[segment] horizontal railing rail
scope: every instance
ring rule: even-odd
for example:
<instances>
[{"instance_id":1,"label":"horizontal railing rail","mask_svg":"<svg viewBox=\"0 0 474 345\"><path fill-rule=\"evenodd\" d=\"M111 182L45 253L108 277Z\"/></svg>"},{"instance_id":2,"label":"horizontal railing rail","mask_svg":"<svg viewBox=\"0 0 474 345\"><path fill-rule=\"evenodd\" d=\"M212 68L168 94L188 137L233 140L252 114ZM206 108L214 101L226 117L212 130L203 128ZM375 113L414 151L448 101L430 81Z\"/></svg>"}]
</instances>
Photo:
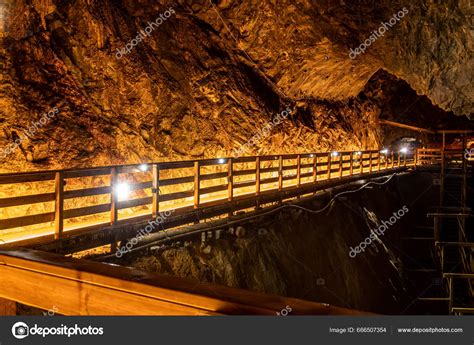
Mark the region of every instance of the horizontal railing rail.
<instances>
[{"instance_id":1,"label":"horizontal railing rail","mask_svg":"<svg viewBox=\"0 0 474 345\"><path fill-rule=\"evenodd\" d=\"M421 164L436 164L439 151L424 148L411 156L405 153L374 150L345 152L327 152L244 157L236 157L141 164L7 174L0 174L0 197L0 207L0 214L4 215L0 221L0 244L47 234L54 234L56 239L60 239L65 231L81 228L94 223L115 224L120 220L148 214L153 217L159 216L161 212L171 210L193 210L219 203L232 202L236 196L246 195L257 197L263 193L294 188L327 180ZM3 194L1 187L10 188ZM42 190L34 195L31 191ZM433 161L431 154L436 156Z\"/></svg>"}]
</instances>

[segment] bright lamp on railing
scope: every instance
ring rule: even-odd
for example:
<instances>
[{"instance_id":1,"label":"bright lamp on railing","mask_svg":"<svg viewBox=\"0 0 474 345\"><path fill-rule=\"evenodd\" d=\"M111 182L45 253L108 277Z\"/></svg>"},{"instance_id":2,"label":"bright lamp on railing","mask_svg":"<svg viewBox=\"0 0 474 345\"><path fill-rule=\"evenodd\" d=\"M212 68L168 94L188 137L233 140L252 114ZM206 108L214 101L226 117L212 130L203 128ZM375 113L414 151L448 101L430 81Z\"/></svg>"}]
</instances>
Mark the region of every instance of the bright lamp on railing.
<instances>
[{"instance_id":1,"label":"bright lamp on railing","mask_svg":"<svg viewBox=\"0 0 474 345\"><path fill-rule=\"evenodd\" d=\"M363 153L361 151L357 151L356 153L355 151L355 155L359 156Z\"/></svg>"},{"instance_id":2,"label":"bright lamp on railing","mask_svg":"<svg viewBox=\"0 0 474 345\"><path fill-rule=\"evenodd\" d=\"M148 171L148 167L149 168L147 164L142 164L140 165L139 165L138 169L143 172L144 172Z\"/></svg>"},{"instance_id":3,"label":"bright lamp on railing","mask_svg":"<svg viewBox=\"0 0 474 345\"><path fill-rule=\"evenodd\" d=\"M408 148L404 147L403 146L400 150L400 153L405 154L409 153L408 152Z\"/></svg>"},{"instance_id":4,"label":"bright lamp on railing","mask_svg":"<svg viewBox=\"0 0 474 345\"><path fill-rule=\"evenodd\" d=\"M339 152L335 151L334 150L331 154L332 157L336 157L339 156Z\"/></svg>"},{"instance_id":5,"label":"bright lamp on railing","mask_svg":"<svg viewBox=\"0 0 474 345\"><path fill-rule=\"evenodd\" d=\"M227 161L223 158L219 158L221 159L218 159L218 163L221 164L223 164Z\"/></svg>"},{"instance_id":6,"label":"bright lamp on railing","mask_svg":"<svg viewBox=\"0 0 474 345\"><path fill-rule=\"evenodd\" d=\"M379 152L385 155L388 153L388 149L384 149Z\"/></svg>"},{"instance_id":7,"label":"bright lamp on railing","mask_svg":"<svg viewBox=\"0 0 474 345\"><path fill-rule=\"evenodd\" d=\"M125 200L128 199L128 198L130 194L130 186L126 183L118 183L114 188L116 194L119 201Z\"/></svg>"}]
</instances>

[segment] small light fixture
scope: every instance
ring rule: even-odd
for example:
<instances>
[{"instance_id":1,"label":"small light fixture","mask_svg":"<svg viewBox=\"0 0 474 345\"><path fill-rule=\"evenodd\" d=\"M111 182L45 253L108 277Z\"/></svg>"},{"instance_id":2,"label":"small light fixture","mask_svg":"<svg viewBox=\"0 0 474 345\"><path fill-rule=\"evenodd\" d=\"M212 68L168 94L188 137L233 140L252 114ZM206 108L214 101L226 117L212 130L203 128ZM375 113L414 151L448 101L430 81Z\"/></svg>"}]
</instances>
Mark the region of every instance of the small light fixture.
<instances>
[{"instance_id":1,"label":"small light fixture","mask_svg":"<svg viewBox=\"0 0 474 345\"><path fill-rule=\"evenodd\" d=\"M404 147L400 149L400 153L407 154L408 150L408 148Z\"/></svg>"},{"instance_id":2,"label":"small light fixture","mask_svg":"<svg viewBox=\"0 0 474 345\"><path fill-rule=\"evenodd\" d=\"M223 158L219 158L221 159L218 159L218 163L221 164L223 164L227 161Z\"/></svg>"},{"instance_id":3,"label":"small light fixture","mask_svg":"<svg viewBox=\"0 0 474 345\"><path fill-rule=\"evenodd\" d=\"M361 151L357 151L356 153L355 151L355 155L359 155L358 156L362 154L362 152Z\"/></svg>"},{"instance_id":4,"label":"small light fixture","mask_svg":"<svg viewBox=\"0 0 474 345\"><path fill-rule=\"evenodd\" d=\"M310 156L308 157L313 158L314 156L314 154L310 154Z\"/></svg>"},{"instance_id":5,"label":"small light fixture","mask_svg":"<svg viewBox=\"0 0 474 345\"><path fill-rule=\"evenodd\" d=\"M334 150L331 154L331 156L335 157L339 156L339 152L335 151Z\"/></svg>"},{"instance_id":6,"label":"small light fixture","mask_svg":"<svg viewBox=\"0 0 474 345\"><path fill-rule=\"evenodd\" d=\"M144 172L148 171L148 167L149 168L147 164L142 164L140 165L139 165L138 169L143 172Z\"/></svg>"},{"instance_id":7,"label":"small light fixture","mask_svg":"<svg viewBox=\"0 0 474 345\"><path fill-rule=\"evenodd\" d=\"M388 149L384 149L379 152L385 155L388 153Z\"/></svg>"},{"instance_id":8,"label":"small light fixture","mask_svg":"<svg viewBox=\"0 0 474 345\"><path fill-rule=\"evenodd\" d=\"M115 192L117 196L118 200L120 200L120 201L128 199L130 192L130 186L126 183L119 183L113 188L115 188Z\"/></svg>"}]
</instances>

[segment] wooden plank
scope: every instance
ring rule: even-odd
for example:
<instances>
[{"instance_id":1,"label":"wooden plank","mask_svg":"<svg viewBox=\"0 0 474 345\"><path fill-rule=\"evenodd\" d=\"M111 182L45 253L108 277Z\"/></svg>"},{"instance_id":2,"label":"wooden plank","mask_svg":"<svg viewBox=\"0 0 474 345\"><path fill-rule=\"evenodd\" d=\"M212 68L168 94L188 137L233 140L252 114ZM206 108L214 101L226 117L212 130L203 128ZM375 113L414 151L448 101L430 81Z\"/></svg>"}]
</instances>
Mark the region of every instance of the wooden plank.
<instances>
[{"instance_id":1,"label":"wooden plank","mask_svg":"<svg viewBox=\"0 0 474 345\"><path fill-rule=\"evenodd\" d=\"M253 181L244 181L234 182L234 189L243 188L253 186L255 185L255 180L251 180Z\"/></svg>"},{"instance_id":2,"label":"wooden plank","mask_svg":"<svg viewBox=\"0 0 474 345\"><path fill-rule=\"evenodd\" d=\"M64 220L63 216L64 210L64 172L56 172L55 183L55 239L59 239L61 237L64 227Z\"/></svg>"},{"instance_id":3,"label":"wooden plank","mask_svg":"<svg viewBox=\"0 0 474 345\"><path fill-rule=\"evenodd\" d=\"M55 200L55 193L45 193L43 194L31 195L15 197L5 198L0 199L0 208L16 206L33 204L46 202L50 202Z\"/></svg>"},{"instance_id":4,"label":"wooden plank","mask_svg":"<svg viewBox=\"0 0 474 345\"><path fill-rule=\"evenodd\" d=\"M328 153L327 156L327 179L330 179L331 177L331 168L332 164L331 159L331 153Z\"/></svg>"},{"instance_id":5,"label":"wooden plank","mask_svg":"<svg viewBox=\"0 0 474 345\"><path fill-rule=\"evenodd\" d=\"M131 184L129 185L130 191L138 190L142 190L152 188L152 181L146 181L144 182L137 183Z\"/></svg>"},{"instance_id":6,"label":"wooden plank","mask_svg":"<svg viewBox=\"0 0 474 345\"><path fill-rule=\"evenodd\" d=\"M110 194L111 192L111 187L109 186L102 186L104 187L99 187L82 189L66 191L64 193L64 199L69 199L83 197L93 196L106 194Z\"/></svg>"},{"instance_id":7,"label":"wooden plank","mask_svg":"<svg viewBox=\"0 0 474 345\"><path fill-rule=\"evenodd\" d=\"M314 156L313 161L313 181L314 183L317 182L318 171L317 166L318 168L318 158L315 154Z\"/></svg>"},{"instance_id":8,"label":"wooden plank","mask_svg":"<svg viewBox=\"0 0 474 345\"><path fill-rule=\"evenodd\" d=\"M4 230L32 225L45 223L54 221L55 212L50 212L48 213L38 214L12 218L4 219L0 219L0 230Z\"/></svg>"},{"instance_id":9,"label":"wooden plank","mask_svg":"<svg viewBox=\"0 0 474 345\"><path fill-rule=\"evenodd\" d=\"M199 192L200 192L200 195L213 193L221 191L227 190L228 188L227 184L221 184L223 185L211 186L212 187L201 188Z\"/></svg>"},{"instance_id":10,"label":"wooden plank","mask_svg":"<svg viewBox=\"0 0 474 345\"><path fill-rule=\"evenodd\" d=\"M275 172L278 172L279 171L279 167L271 167L267 168L261 168L260 170L260 174Z\"/></svg>"},{"instance_id":11,"label":"wooden plank","mask_svg":"<svg viewBox=\"0 0 474 345\"><path fill-rule=\"evenodd\" d=\"M63 315L205 315L222 314L245 315L259 314L264 315L275 315L284 305L291 305L293 315L316 314L328 315L339 314L355 315L364 313L359 311L336 307L324 304L207 283L196 284L194 280L159 274L146 273L131 268L69 258L57 255L29 250L17 250L8 252L0 252L0 294L11 300L43 309L56 305Z\"/></svg>"},{"instance_id":12,"label":"wooden plank","mask_svg":"<svg viewBox=\"0 0 474 345\"><path fill-rule=\"evenodd\" d=\"M153 197L142 197L144 198L130 199L132 200L119 201L117 205L118 209L123 209L140 206L148 205L152 204L153 200Z\"/></svg>"},{"instance_id":13,"label":"wooden plank","mask_svg":"<svg viewBox=\"0 0 474 345\"><path fill-rule=\"evenodd\" d=\"M166 194L160 194L160 201L163 202L181 199L191 197L193 197L195 194L194 190L189 190L191 191L186 191L170 193Z\"/></svg>"},{"instance_id":14,"label":"wooden plank","mask_svg":"<svg viewBox=\"0 0 474 345\"><path fill-rule=\"evenodd\" d=\"M200 177L201 181L205 181L217 179L227 178L228 176L228 172L226 171L224 172L215 173L209 174L201 174Z\"/></svg>"},{"instance_id":15,"label":"wooden plank","mask_svg":"<svg viewBox=\"0 0 474 345\"><path fill-rule=\"evenodd\" d=\"M161 187L166 186L181 184L188 183L193 183L194 181L194 176L187 176L185 177L174 178L166 179L161 179L159 180L159 184Z\"/></svg>"},{"instance_id":16,"label":"wooden plank","mask_svg":"<svg viewBox=\"0 0 474 345\"><path fill-rule=\"evenodd\" d=\"M260 182L261 185L271 183L275 183L279 181L279 177L273 177L271 178L261 179Z\"/></svg>"},{"instance_id":17,"label":"wooden plank","mask_svg":"<svg viewBox=\"0 0 474 345\"><path fill-rule=\"evenodd\" d=\"M68 179L69 178L91 177L96 176L109 175L111 170L111 168L92 168L94 169L90 169L70 170L64 171L64 178Z\"/></svg>"},{"instance_id":18,"label":"wooden plank","mask_svg":"<svg viewBox=\"0 0 474 345\"><path fill-rule=\"evenodd\" d=\"M111 210L111 204L107 203L107 204L96 205L92 206L88 206L84 207L65 210L64 211L64 219L69 219L78 217L91 215L108 212Z\"/></svg>"},{"instance_id":19,"label":"wooden plank","mask_svg":"<svg viewBox=\"0 0 474 345\"><path fill-rule=\"evenodd\" d=\"M249 169L245 170L234 170L233 172L233 176L237 176L254 175L256 173L256 169Z\"/></svg>"},{"instance_id":20,"label":"wooden plank","mask_svg":"<svg viewBox=\"0 0 474 345\"><path fill-rule=\"evenodd\" d=\"M55 176L55 172L43 172L39 173L30 173L14 174L10 174L0 175L0 185L5 184L27 183L32 182L38 182L49 181L54 180Z\"/></svg>"},{"instance_id":21,"label":"wooden plank","mask_svg":"<svg viewBox=\"0 0 474 345\"><path fill-rule=\"evenodd\" d=\"M217 158L215 159L208 159L199 161L199 163L201 167L208 166L222 165L227 164L227 158Z\"/></svg>"}]
</instances>

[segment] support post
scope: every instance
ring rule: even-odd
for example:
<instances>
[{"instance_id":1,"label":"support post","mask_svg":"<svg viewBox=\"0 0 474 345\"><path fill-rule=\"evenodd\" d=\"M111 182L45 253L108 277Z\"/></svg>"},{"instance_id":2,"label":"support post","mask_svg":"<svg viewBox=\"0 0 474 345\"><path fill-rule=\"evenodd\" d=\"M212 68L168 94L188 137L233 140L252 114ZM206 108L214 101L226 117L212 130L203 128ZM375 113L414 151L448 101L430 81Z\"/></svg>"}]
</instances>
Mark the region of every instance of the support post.
<instances>
[{"instance_id":1,"label":"support post","mask_svg":"<svg viewBox=\"0 0 474 345\"><path fill-rule=\"evenodd\" d=\"M112 225L116 224L118 217L118 211L117 207L118 199L116 189L117 182L118 178L117 169L116 167L112 167L111 170L111 180L110 178L111 184L110 182L111 190L111 200L110 217L111 217L110 221L111 225Z\"/></svg>"},{"instance_id":2,"label":"support post","mask_svg":"<svg viewBox=\"0 0 474 345\"><path fill-rule=\"evenodd\" d=\"M314 154L313 163L313 182L317 182L317 175L318 171L317 169L318 163L318 159L317 154Z\"/></svg>"},{"instance_id":3,"label":"support post","mask_svg":"<svg viewBox=\"0 0 474 345\"><path fill-rule=\"evenodd\" d=\"M394 152L392 149L391 154L391 167L393 170L395 162L394 161Z\"/></svg>"},{"instance_id":4,"label":"support post","mask_svg":"<svg viewBox=\"0 0 474 345\"><path fill-rule=\"evenodd\" d=\"M298 189L301 185L301 155L297 155L297 187Z\"/></svg>"},{"instance_id":5,"label":"support post","mask_svg":"<svg viewBox=\"0 0 474 345\"><path fill-rule=\"evenodd\" d=\"M233 201L233 159L231 158L229 158L227 164L228 162L228 201L231 202Z\"/></svg>"},{"instance_id":6,"label":"support post","mask_svg":"<svg viewBox=\"0 0 474 345\"><path fill-rule=\"evenodd\" d=\"M369 173L373 172L372 171L373 165L373 153L374 152L370 151L369 158Z\"/></svg>"},{"instance_id":7,"label":"support post","mask_svg":"<svg viewBox=\"0 0 474 345\"><path fill-rule=\"evenodd\" d=\"M331 177L331 168L332 164L331 159L331 153L328 153L327 162L327 179L328 181Z\"/></svg>"},{"instance_id":8,"label":"support post","mask_svg":"<svg viewBox=\"0 0 474 345\"><path fill-rule=\"evenodd\" d=\"M353 176L353 152L350 152L350 168L349 175L352 176Z\"/></svg>"},{"instance_id":9,"label":"support post","mask_svg":"<svg viewBox=\"0 0 474 345\"><path fill-rule=\"evenodd\" d=\"M158 217L159 211L159 168L158 164L153 164L152 169L153 178L152 176L153 182L152 193L153 197L152 206L152 214L153 218L154 218Z\"/></svg>"},{"instance_id":10,"label":"support post","mask_svg":"<svg viewBox=\"0 0 474 345\"><path fill-rule=\"evenodd\" d=\"M343 174L343 157L344 155L341 151L339 162L339 178L342 178Z\"/></svg>"},{"instance_id":11,"label":"support post","mask_svg":"<svg viewBox=\"0 0 474 345\"><path fill-rule=\"evenodd\" d=\"M278 179L278 188L280 192L283 188L283 158L280 154L279 158L279 162Z\"/></svg>"},{"instance_id":12,"label":"support post","mask_svg":"<svg viewBox=\"0 0 474 345\"><path fill-rule=\"evenodd\" d=\"M59 239L62 235L64 228L64 172L60 171L55 173L55 234L54 238Z\"/></svg>"},{"instance_id":13,"label":"support post","mask_svg":"<svg viewBox=\"0 0 474 345\"><path fill-rule=\"evenodd\" d=\"M200 203L200 166L199 161L195 161L194 164L194 208L198 208Z\"/></svg>"}]
</instances>

